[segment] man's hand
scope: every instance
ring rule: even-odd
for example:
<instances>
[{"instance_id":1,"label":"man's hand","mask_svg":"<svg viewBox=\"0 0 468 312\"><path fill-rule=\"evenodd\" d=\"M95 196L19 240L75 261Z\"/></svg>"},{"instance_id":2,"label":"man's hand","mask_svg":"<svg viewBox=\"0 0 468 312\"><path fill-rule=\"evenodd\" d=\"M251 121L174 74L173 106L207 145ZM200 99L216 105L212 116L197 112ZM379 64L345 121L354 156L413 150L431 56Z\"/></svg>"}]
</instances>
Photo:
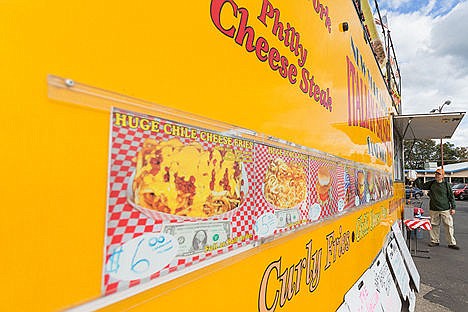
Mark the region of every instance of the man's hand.
<instances>
[{"instance_id":1,"label":"man's hand","mask_svg":"<svg viewBox=\"0 0 468 312\"><path fill-rule=\"evenodd\" d=\"M450 209L450 215L454 215L456 211L454 210L456 209Z\"/></svg>"}]
</instances>

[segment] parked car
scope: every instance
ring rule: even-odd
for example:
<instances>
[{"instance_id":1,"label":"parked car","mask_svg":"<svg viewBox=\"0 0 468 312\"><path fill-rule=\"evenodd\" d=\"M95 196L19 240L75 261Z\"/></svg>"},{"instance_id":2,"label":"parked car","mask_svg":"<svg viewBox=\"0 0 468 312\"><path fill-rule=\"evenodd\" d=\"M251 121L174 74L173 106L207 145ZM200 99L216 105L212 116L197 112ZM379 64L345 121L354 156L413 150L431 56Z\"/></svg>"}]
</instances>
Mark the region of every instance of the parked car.
<instances>
[{"instance_id":1,"label":"parked car","mask_svg":"<svg viewBox=\"0 0 468 312\"><path fill-rule=\"evenodd\" d=\"M453 193L455 198L462 200L468 198L468 184L457 184L453 186L452 187Z\"/></svg>"},{"instance_id":2,"label":"parked car","mask_svg":"<svg viewBox=\"0 0 468 312\"><path fill-rule=\"evenodd\" d=\"M412 187L406 186L405 189L406 197L407 199L411 197L411 198L418 199L424 195L423 191L420 189L416 187Z\"/></svg>"}]
</instances>

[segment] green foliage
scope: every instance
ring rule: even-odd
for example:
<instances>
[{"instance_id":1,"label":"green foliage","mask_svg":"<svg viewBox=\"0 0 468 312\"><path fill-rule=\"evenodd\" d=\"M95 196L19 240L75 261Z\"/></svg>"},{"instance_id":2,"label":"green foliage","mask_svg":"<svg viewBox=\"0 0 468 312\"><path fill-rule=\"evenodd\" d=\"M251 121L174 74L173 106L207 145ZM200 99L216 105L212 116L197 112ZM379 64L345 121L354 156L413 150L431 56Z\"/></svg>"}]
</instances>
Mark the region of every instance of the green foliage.
<instances>
[{"instance_id":1,"label":"green foliage","mask_svg":"<svg viewBox=\"0 0 468 312\"><path fill-rule=\"evenodd\" d=\"M441 158L440 141L436 140L436 141L428 139L429 140L408 140L404 141L404 146L405 168L408 169L424 169L424 164L428 162L437 162L439 167L441 164ZM443 142L444 164L457 163L455 162L467 161L468 157L468 147L455 147L454 144L447 142Z\"/></svg>"}]
</instances>

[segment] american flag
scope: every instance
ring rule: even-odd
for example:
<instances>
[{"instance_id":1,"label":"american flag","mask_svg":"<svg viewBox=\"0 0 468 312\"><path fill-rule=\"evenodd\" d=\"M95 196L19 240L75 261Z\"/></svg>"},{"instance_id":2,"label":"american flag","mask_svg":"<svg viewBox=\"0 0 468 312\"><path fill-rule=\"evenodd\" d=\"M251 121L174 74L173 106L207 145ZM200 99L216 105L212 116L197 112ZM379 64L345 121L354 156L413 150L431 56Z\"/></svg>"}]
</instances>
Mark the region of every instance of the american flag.
<instances>
[{"instance_id":1,"label":"american flag","mask_svg":"<svg viewBox=\"0 0 468 312\"><path fill-rule=\"evenodd\" d=\"M387 15L383 15L381 19L377 17L375 19L375 23L378 25L382 26L384 28L388 29L388 26Z\"/></svg>"}]
</instances>

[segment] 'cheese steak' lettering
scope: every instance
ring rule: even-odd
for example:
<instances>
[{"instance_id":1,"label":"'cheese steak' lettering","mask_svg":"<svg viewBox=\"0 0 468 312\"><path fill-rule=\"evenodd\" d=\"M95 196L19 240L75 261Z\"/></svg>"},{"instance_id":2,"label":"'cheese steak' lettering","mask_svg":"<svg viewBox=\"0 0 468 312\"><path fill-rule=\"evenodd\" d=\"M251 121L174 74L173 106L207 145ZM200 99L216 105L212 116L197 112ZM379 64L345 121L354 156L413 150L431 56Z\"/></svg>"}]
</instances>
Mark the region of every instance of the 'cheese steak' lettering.
<instances>
[{"instance_id":1,"label":"'cheese steak' lettering","mask_svg":"<svg viewBox=\"0 0 468 312\"><path fill-rule=\"evenodd\" d=\"M228 37L233 39L236 44L244 47L247 52L254 53L258 60L267 64L271 70L277 72L282 78L287 80L291 85L295 85L299 81L300 90L305 94L331 112L333 102L329 88L324 88L318 83L316 77L305 67L308 52L301 42L301 36L298 30L292 24L280 21L280 10L276 8L267 0L263 0L262 8L257 18L265 27L270 26L272 34L286 47L287 47L293 56L292 61L263 36L258 36L253 26L249 24L249 13L248 9L239 6L232 0L212 0L210 8L211 19L216 28L223 34ZM321 19L329 20L328 15L328 8L324 8L322 4L319 15ZM232 19L228 18L231 14L238 21L234 24Z\"/></svg>"}]
</instances>

